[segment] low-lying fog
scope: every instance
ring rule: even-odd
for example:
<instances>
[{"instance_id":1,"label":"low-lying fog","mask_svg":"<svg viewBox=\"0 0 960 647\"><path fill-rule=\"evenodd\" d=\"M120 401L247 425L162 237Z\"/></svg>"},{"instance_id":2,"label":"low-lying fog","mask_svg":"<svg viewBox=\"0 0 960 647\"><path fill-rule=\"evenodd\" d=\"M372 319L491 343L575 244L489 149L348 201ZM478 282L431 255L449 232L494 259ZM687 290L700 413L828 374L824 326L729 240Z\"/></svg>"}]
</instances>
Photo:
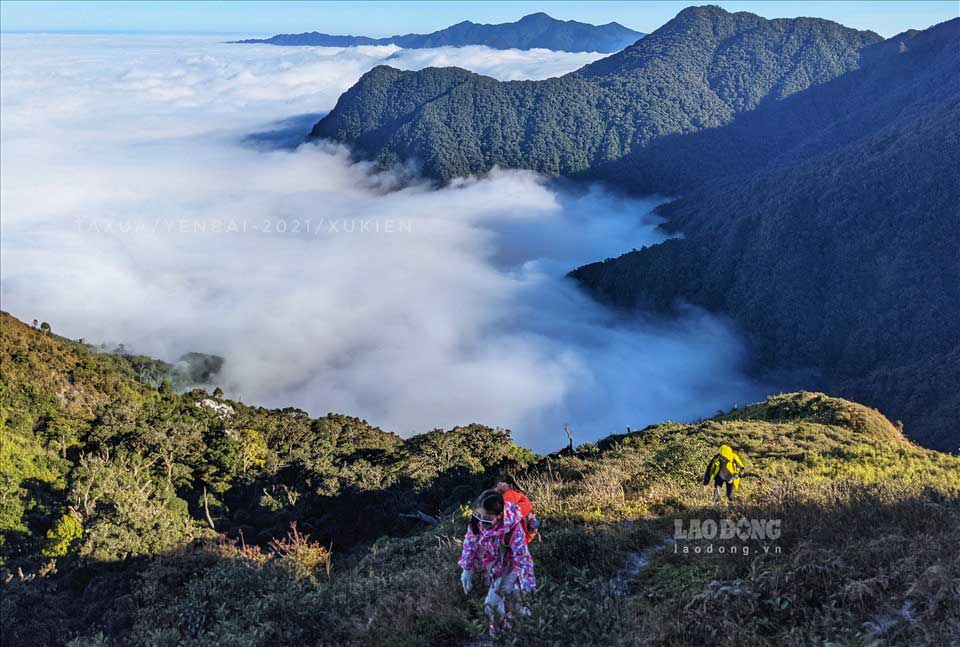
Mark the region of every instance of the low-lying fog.
<instances>
[{"instance_id":1,"label":"low-lying fog","mask_svg":"<svg viewBox=\"0 0 960 647\"><path fill-rule=\"evenodd\" d=\"M544 452L566 443L561 427L569 423L578 443L662 419L691 420L761 395L740 373L741 347L731 330L717 318L692 310L676 321L616 314L592 302L563 276L575 266L663 240L650 211L657 201L623 200L596 188L569 194L530 172L502 171L433 191L407 168L375 173L366 164L351 164L344 148L328 144L295 146L298 139L363 72L380 63L411 69L454 64L503 79L541 78L571 71L600 55L492 50L484 47L405 51L392 46L343 49L229 45L209 37L4 35L2 43L2 259L2 307L23 320L46 319L58 333L92 342L125 343L128 349L171 360L190 349L226 357L221 383L228 396L267 406L298 406L317 416L334 411L355 415L402 435L476 421L512 429L519 443Z\"/></svg>"}]
</instances>

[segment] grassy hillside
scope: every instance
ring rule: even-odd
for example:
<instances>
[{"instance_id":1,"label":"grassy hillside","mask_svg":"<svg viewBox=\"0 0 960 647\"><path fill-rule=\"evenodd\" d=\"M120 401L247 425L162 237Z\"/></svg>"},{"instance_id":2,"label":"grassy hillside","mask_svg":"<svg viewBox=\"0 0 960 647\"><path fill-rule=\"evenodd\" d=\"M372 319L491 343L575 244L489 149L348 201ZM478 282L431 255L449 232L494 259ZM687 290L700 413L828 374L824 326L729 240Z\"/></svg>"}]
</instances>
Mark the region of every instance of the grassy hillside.
<instances>
[{"instance_id":1,"label":"grassy hillside","mask_svg":"<svg viewBox=\"0 0 960 647\"><path fill-rule=\"evenodd\" d=\"M341 415L311 420L296 410L261 410L194 391L183 396L137 384L113 366L116 360L30 328L3 314L1 359L3 559L2 632L4 645L467 645L483 633L481 596L461 594L455 565L465 524L463 504L495 480L507 477L528 493L544 523L542 539L532 545L540 587L529 600L533 615L520 621L504 645L696 645L736 638L740 645L942 645L960 640L960 458L919 448L875 410L813 392L782 395L693 424L665 423L579 447L576 454L536 457L515 446L504 433L476 425L401 439ZM733 445L749 469L736 504L719 506L699 485L705 463L720 443ZM777 538L720 540L674 539L676 522L685 532L700 520L778 520L782 534ZM62 436L51 432L59 415L81 420L63 449ZM436 526L402 515L419 511L437 516ZM234 410L196 405L205 398Z\"/></svg>"}]
</instances>

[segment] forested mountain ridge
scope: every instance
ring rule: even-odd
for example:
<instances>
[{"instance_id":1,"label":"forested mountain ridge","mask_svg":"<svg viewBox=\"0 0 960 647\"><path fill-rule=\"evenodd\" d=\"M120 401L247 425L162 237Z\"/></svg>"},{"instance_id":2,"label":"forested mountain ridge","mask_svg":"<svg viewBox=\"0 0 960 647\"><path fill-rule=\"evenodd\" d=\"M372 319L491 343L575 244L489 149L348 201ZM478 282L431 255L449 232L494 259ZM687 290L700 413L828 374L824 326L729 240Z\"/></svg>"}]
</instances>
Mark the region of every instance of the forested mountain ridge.
<instances>
[{"instance_id":1,"label":"forested mountain ridge","mask_svg":"<svg viewBox=\"0 0 960 647\"><path fill-rule=\"evenodd\" d=\"M541 12L528 15L513 23L481 24L464 21L447 28L427 34L407 34L380 38L334 35L312 32L296 34L281 34L265 39L250 39L237 41L241 43L261 43L285 46L318 46L341 47L368 45L396 45L404 48L413 49L453 46L483 45L497 49L548 49L556 51L608 53L618 51L642 38L644 34L627 28L615 22L599 25L557 20Z\"/></svg>"},{"instance_id":2,"label":"forested mountain ridge","mask_svg":"<svg viewBox=\"0 0 960 647\"><path fill-rule=\"evenodd\" d=\"M126 375L121 357L105 355L0 314L0 586L0 633L3 645L106 647L194 645L198 647L405 646L463 644L483 633L482 595L463 596L455 568L470 502L480 490L506 477L528 493L543 524L542 540L531 544L539 586L526 600L532 616L517 618L508 640L518 644L635 645L702 645L716 636L716 626L736 626L740 645L854 644L861 638L904 646L953 644L959 636L960 600L953 594L960 571L960 458L917 447L876 410L816 393L786 394L689 424L663 423L539 459L515 445L505 433L475 425L400 439L354 418L332 414L315 420L295 409L263 410L198 390L179 394L138 383ZM664 540L694 521L726 516L779 521L778 537L743 540L744 555L676 555ZM719 509L699 487L703 468L721 442L736 446L748 468L736 508ZM702 547L706 542L677 538L675 546Z\"/></svg>"},{"instance_id":3,"label":"forested mountain ridge","mask_svg":"<svg viewBox=\"0 0 960 647\"><path fill-rule=\"evenodd\" d=\"M957 57L950 55L956 44L958 20L953 20L922 31L912 30L859 50L860 62L857 69L783 100L765 103L758 109L740 113L727 125L684 135L677 134L665 137L610 163L593 167L578 177L599 179L632 192L658 192L675 195L686 194L709 181L777 165L788 164L835 149L883 128L903 115L905 107L914 103L920 106L945 101L956 95L957 86L949 76Z\"/></svg>"},{"instance_id":4,"label":"forested mountain ridge","mask_svg":"<svg viewBox=\"0 0 960 647\"><path fill-rule=\"evenodd\" d=\"M622 307L669 308L675 300L686 300L732 316L749 337L758 371L776 370L788 384L831 391L863 401L906 423L912 437L941 449L956 450L960 443L954 423L960 418L960 349L957 260L960 202L957 169L960 90L960 19L919 31L910 31L887 40L814 19L768 21L749 14L729 14L715 7L690 8L636 45L564 77L538 82L501 83L460 70L398 71L383 67L371 71L310 134L349 141L359 155L389 162L417 158L426 174L442 179L484 171L496 164L604 182L630 192L685 196L660 210L672 229L683 232L685 241L672 241L572 274L599 297Z\"/></svg>"},{"instance_id":5,"label":"forested mountain ridge","mask_svg":"<svg viewBox=\"0 0 960 647\"><path fill-rule=\"evenodd\" d=\"M540 81L503 82L453 69L401 72L384 67L375 68L343 95L335 108L311 130L310 138L328 138L349 143L358 155L388 163L416 159L427 175L443 180L487 171L493 166L527 168L553 175L573 175L614 160L670 133L687 133L728 123L736 113L830 80L857 67L861 47L882 40L876 34L849 29L829 21L817 19L767 20L748 13L729 13L715 6L687 8L664 26L623 51L562 77Z\"/></svg>"},{"instance_id":6,"label":"forested mountain ridge","mask_svg":"<svg viewBox=\"0 0 960 647\"><path fill-rule=\"evenodd\" d=\"M960 415L960 175L960 18L923 31L906 33L864 50L862 69L738 118L728 127L665 141L623 159L597 174L637 187L685 192L684 197L660 209L672 228L683 231L684 238L578 269L573 275L602 299L621 306L664 309L679 299L730 314L749 335L757 362L764 367L815 369L817 374L795 377L798 382L868 403L905 422L911 437L932 447L955 451L960 445L956 424Z\"/></svg>"}]
</instances>

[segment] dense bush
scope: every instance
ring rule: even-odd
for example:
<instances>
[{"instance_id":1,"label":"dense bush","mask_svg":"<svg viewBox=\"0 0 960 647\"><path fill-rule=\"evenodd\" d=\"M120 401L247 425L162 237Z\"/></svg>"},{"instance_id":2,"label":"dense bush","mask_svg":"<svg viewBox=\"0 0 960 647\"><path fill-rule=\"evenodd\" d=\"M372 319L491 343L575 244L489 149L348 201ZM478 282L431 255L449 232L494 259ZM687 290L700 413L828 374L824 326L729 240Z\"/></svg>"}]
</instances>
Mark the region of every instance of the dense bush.
<instances>
[{"instance_id":1,"label":"dense bush","mask_svg":"<svg viewBox=\"0 0 960 647\"><path fill-rule=\"evenodd\" d=\"M3 422L2 467L0 474L0 557L8 568L37 568L43 557L67 557L109 562L168 552L196 538L218 532L264 547L285 534L291 522L325 545L333 543L342 548L389 533L406 533L418 523L400 513L435 512L461 498L492 471L530 463L534 455L514 445L506 432L476 425L428 433L405 442L356 418L335 414L315 419L296 409L268 410L214 397L200 389L177 395L165 380L155 388L131 379L122 359L26 326L4 313L0 317L3 346L0 356L0 418Z\"/></svg>"}]
</instances>

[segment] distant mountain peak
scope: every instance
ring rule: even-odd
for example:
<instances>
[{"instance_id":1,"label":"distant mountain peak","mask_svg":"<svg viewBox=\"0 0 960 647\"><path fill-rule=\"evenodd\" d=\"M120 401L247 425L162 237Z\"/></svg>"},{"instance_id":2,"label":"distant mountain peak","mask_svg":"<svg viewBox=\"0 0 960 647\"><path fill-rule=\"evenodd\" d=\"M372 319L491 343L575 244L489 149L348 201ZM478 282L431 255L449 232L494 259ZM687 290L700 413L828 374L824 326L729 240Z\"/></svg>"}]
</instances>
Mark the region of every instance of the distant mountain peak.
<instances>
[{"instance_id":1,"label":"distant mountain peak","mask_svg":"<svg viewBox=\"0 0 960 647\"><path fill-rule=\"evenodd\" d=\"M613 53L633 44L645 35L614 22L599 26L570 20L566 21L558 20L541 11L523 17L516 22L496 24L481 24L466 20L432 33L397 35L385 38L325 34L314 31L297 34L281 34L265 39L253 39L236 41L240 43L259 43L286 46L320 46L343 47L363 45L395 45L410 49L418 49L449 46L483 45L498 49L547 49L556 51Z\"/></svg>"},{"instance_id":2,"label":"distant mountain peak","mask_svg":"<svg viewBox=\"0 0 960 647\"><path fill-rule=\"evenodd\" d=\"M522 17L519 22L529 21L536 20L548 20L557 22L561 22L544 12L535 12Z\"/></svg>"},{"instance_id":3,"label":"distant mountain peak","mask_svg":"<svg viewBox=\"0 0 960 647\"><path fill-rule=\"evenodd\" d=\"M707 5L700 5L688 6L680 11L675 18L677 17L693 15L704 15L729 14L734 13L728 11L717 5L705 4Z\"/></svg>"},{"instance_id":4,"label":"distant mountain peak","mask_svg":"<svg viewBox=\"0 0 960 647\"><path fill-rule=\"evenodd\" d=\"M700 24L709 24L714 25L723 20L746 21L750 23L779 25L790 24L794 25L805 24L817 24L869 35L878 40L882 39L881 35L869 30L857 30L828 19L819 17L801 16L790 18L780 18L768 19L748 11L730 12L717 5L700 5L688 7L679 12L676 16L660 28L668 30L680 26L690 26Z\"/></svg>"},{"instance_id":5,"label":"distant mountain peak","mask_svg":"<svg viewBox=\"0 0 960 647\"><path fill-rule=\"evenodd\" d=\"M674 21L678 20L703 19L713 18L721 16L729 16L738 14L755 15L749 12L730 12L717 5L700 5L687 7L680 11L672 20Z\"/></svg>"}]
</instances>

